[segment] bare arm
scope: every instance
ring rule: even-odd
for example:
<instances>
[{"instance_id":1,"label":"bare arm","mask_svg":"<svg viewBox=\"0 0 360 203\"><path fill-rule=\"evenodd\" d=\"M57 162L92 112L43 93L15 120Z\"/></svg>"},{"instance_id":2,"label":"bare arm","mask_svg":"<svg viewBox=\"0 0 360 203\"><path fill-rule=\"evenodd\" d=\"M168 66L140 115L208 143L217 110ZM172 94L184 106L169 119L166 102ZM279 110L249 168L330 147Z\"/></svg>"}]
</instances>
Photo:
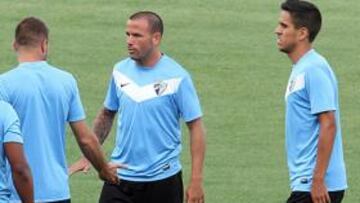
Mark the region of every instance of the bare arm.
<instances>
[{"instance_id":1,"label":"bare arm","mask_svg":"<svg viewBox=\"0 0 360 203\"><path fill-rule=\"evenodd\" d=\"M71 122L70 125L80 148L85 157L91 162L94 167L99 173L100 178L116 184L119 181L116 174L116 168L118 168L121 166L112 167L106 163L105 157L101 149L101 146L93 132L91 132L84 121L79 121L75 122Z\"/></svg>"},{"instance_id":2,"label":"bare arm","mask_svg":"<svg viewBox=\"0 0 360 203\"><path fill-rule=\"evenodd\" d=\"M318 118L320 125L320 130L318 144L317 158L315 167L313 175L313 180L312 191L311 191L314 202L323 202L327 201L330 202L330 197L329 199L328 192L324 180L325 174L327 170L335 138L336 132L336 122L334 112L330 111L329 112L319 113Z\"/></svg>"},{"instance_id":3,"label":"bare arm","mask_svg":"<svg viewBox=\"0 0 360 203\"><path fill-rule=\"evenodd\" d=\"M26 203L30 203L34 202L33 189L33 182L30 169L25 158L22 144L13 142L9 142L4 144L5 153L7 158L8 158L11 168L13 180L16 189L22 202Z\"/></svg>"},{"instance_id":4,"label":"bare arm","mask_svg":"<svg viewBox=\"0 0 360 203\"><path fill-rule=\"evenodd\" d=\"M98 138L100 143L103 144L103 143L108 136L111 130L114 118L116 114L116 111L112 111L105 108L102 108L96 117L93 123L93 130L96 135Z\"/></svg>"},{"instance_id":5,"label":"bare arm","mask_svg":"<svg viewBox=\"0 0 360 203\"><path fill-rule=\"evenodd\" d=\"M188 129L189 127L190 137L192 168L190 183L186 192L186 202L192 203L193 202L204 202L203 179L203 169L205 154L205 130L201 118L199 118L187 123Z\"/></svg>"},{"instance_id":6,"label":"bare arm","mask_svg":"<svg viewBox=\"0 0 360 203\"><path fill-rule=\"evenodd\" d=\"M101 145L103 143L108 136L112 127L112 124L116 113L115 111L111 111L105 108L102 108L99 112L94 120L93 125L93 130ZM90 168L91 166L89 162L86 158L83 157L69 167L69 174L71 175L77 172L81 171L86 173Z\"/></svg>"}]
</instances>

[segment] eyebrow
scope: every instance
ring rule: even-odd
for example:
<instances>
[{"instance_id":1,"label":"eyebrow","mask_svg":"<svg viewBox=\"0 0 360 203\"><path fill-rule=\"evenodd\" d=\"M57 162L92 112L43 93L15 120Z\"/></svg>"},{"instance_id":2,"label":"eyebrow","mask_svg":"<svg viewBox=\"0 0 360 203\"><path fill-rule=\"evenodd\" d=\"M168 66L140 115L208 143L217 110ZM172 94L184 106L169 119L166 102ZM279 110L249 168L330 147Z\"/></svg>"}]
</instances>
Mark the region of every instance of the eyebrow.
<instances>
[{"instance_id":1,"label":"eyebrow","mask_svg":"<svg viewBox=\"0 0 360 203\"><path fill-rule=\"evenodd\" d=\"M279 24L284 27L288 27L288 24L285 23L281 21L279 21Z\"/></svg>"}]
</instances>

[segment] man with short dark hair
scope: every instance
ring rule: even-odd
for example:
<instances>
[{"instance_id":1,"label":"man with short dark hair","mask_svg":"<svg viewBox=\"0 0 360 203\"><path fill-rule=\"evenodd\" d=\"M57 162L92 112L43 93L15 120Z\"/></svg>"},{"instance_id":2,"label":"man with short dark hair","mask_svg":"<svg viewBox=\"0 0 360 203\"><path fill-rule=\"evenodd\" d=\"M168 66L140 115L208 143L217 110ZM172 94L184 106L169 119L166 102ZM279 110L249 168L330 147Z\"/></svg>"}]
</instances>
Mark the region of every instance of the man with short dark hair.
<instances>
[{"instance_id":1,"label":"man with short dark hair","mask_svg":"<svg viewBox=\"0 0 360 203\"><path fill-rule=\"evenodd\" d=\"M0 99L10 103L14 108L19 116L21 123L21 128L24 139L24 147L34 179L35 202L70 202L70 193L68 183L68 172L66 164L65 147L65 130L66 124L68 121L82 151L91 162L99 173L99 176L103 179L116 184L118 180L116 172L117 165L107 164L98 141L94 134L88 128L84 120L85 114L81 102L76 81L72 75L53 66L47 63L48 43L48 29L44 22L37 18L33 17L29 17L24 19L17 25L15 33L15 40L13 45L16 52L19 65L15 68L7 72L0 76ZM12 193L11 202L18 202L19 198L13 186Z\"/></svg>"},{"instance_id":2,"label":"man with short dark hair","mask_svg":"<svg viewBox=\"0 0 360 203\"><path fill-rule=\"evenodd\" d=\"M24 154L23 147L23 140L22 135L20 129L20 123L17 115L15 111L11 105L3 101L0 101L0 170L0 202L9 202L9 198L10 194L8 184L9 179L8 175L12 175L13 182L21 200L24 203L30 203L34 202L33 193L33 183L30 169L28 165ZM11 173L9 173L8 169L10 164Z\"/></svg>"},{"instance_id":3,"label":"man with short dark hair","mask_svg":"<svg viewBox=\"0 0 360 203\"><path fill-rule=\"evenodd\" d=\"M181 166L179 158L181 150L181 133L180 118L184 119L190 131L192 163L192 170L190 184L186 193L186 202L193 203L204 203L203 180L203 164L205 152L204 128L201 120L202 114L199 101L189 73L171 58L160 51L160 44L163 32L163 24L161 19L155 12L143 11L132 15L127 22L126 31L128 52L130 57L119 62L114 67L103 109L98 114L94 122L94 131L102 143L110 132L113 120L118 111L118 121L116 143L110 159L114 162L125 164L126 168L119 170L120 185L116 185L105 183L100 198L100 203L183 203L183 187L181 173ZM81 170L81 167L77 169L73 166L73 170Z\"/></svg>"},{"instance_id":4,"label":"man with short dark hair","mask_svg":"<svg viewBox=\"0 0 360 203\"><path fill-rule=\"evenodd\" d=\"M293 68L289 80L285 95L286 105L286 142L287 156L292 192L287 202L292 203L340 203L344 195L344 191L347 187L345 168L343 153L340 120L340 111L339 106L337 81L335 75L327 61L312 48L312 44L321 27L321 16L320 12L316 6L310 2L298 0L289 0L282 3L279 21L279 25L276 27L277 43L279 50L287 54L293 64Z\"/></svg>"}]
</instances>

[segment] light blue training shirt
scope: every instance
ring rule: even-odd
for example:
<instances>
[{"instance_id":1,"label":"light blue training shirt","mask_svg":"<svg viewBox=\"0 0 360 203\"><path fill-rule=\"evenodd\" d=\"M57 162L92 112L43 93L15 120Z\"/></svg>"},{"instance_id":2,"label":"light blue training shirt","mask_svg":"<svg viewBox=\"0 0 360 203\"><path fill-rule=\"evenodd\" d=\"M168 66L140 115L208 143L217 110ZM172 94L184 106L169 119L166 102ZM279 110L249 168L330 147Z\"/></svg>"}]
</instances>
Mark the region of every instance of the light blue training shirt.
<instances>
[{"instance_id":1,"label":"light blue training shirt","mask_svg":"<svg viewBox=\"0 0 360 203\"><path fill-rule=\"evenodd\" d=\"M133 181L153 181L163 179L172 176L181 170L181 165L179 160L179 156L181 151L181 131L180 120L181 118L186 122L192 121L202 116L199 100L191 79L189 74L176 62L166 55L163 55L154 67L144 67L140 66L132 59L128 58L116 64L113 71L108 90L104 104L105 108L119 112L118 117L116 139L115 147L111 156L112 161L118 163L124 164L129 168L118 170L118 174L121 179Z\"/></svg>"},{"instance_id":2,"label":"light blue training shirt","mask_svg":"<svg viewBox=\"0 0 360 203\"><path fill-rule=\"evenodd\" d=\"M286 103L286 142L288 166L292 191L311 191L312 178L315 167L318 149L319 131L320 127L318 119L318 115L323 112L332 111L335 113L336 123L336 135L329 163L325 176L325 181L328 191L334 191L343 190L347 188L345 167L343 155L342 138L340 122L340 113L338 97L338 87L336 78L331 68L325 58L312 49L305 54L301 58L293 67L291 75L288 84L285 97Z\"/></svg>"},{"instance_id":3,"label":"light blue training shirt","mask_svg":"<svg viewBox=\"0 0 360 203\"><path fill-rule=\"evenodd\" d=\"M68 183L68 172L65 151L65 130L67 122L73 122L85 119L84 111L81 103L76 81L72 75L50 65L45 61L21 63L15 68L5 73L0 76L0 99L7 101L13 106L20 119L24 142L24 150L32 172L34 184L35 200L39 202L55 201L69 199L70 195ZM15 201L19 199L13 187L11 199Z\"/></svg>"},{"instance_id":4,"label":"light blue training shirt","mask_svg":"<svg viewBox=\"0 0 360 203\"><path fill-rule=\"evenodd\" d=\"M11 172L9 168L4 149L4 144L11 142L23 143L23 139L20 130L20 123L17 115L11 105L3 101L0 101L0 202L9 202L10 192L8 180L9 176L11 176Z\"/></svg>"}]
</instances>

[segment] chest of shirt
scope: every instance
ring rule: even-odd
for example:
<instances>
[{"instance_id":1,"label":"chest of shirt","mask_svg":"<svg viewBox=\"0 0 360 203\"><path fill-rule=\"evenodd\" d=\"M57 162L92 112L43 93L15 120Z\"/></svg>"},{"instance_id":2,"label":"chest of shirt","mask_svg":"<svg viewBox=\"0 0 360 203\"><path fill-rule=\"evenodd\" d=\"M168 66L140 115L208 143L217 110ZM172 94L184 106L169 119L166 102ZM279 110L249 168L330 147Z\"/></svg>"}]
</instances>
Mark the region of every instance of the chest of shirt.
<instances>
[{"instance_id":1,"label":"chest of shirt","mask_svg":"<svg viewBox=\"0 0 360 203\"><path fill-rule=\"evenodd\" d=\"M171 109L176 108L176 94L180 84L182 78L176 77L169 78L167 79L159 80L155 78L151 80L146 84L140 84L120 72L115 71L113 75L115 84L117 97L119 102L120 112L126 108L133 108L146 107L142 109L148 111L157 110Z\"/></svg>"},{"instance_id":2,"label":"chest of shirt","mask_svg":"<svg viewBox=\"0 0 360 203\"><path fill-rule=\"evenodd\" d=\"M292 73L288 81L288 83L286 87L285 96L285 101L287 105L291 104L294 102L298 102L300 101L307 102L309 101L307 88L308 88L305 80L306 74L305 72L298 72L296 73Z\"/></svg>"}]
</instances>

